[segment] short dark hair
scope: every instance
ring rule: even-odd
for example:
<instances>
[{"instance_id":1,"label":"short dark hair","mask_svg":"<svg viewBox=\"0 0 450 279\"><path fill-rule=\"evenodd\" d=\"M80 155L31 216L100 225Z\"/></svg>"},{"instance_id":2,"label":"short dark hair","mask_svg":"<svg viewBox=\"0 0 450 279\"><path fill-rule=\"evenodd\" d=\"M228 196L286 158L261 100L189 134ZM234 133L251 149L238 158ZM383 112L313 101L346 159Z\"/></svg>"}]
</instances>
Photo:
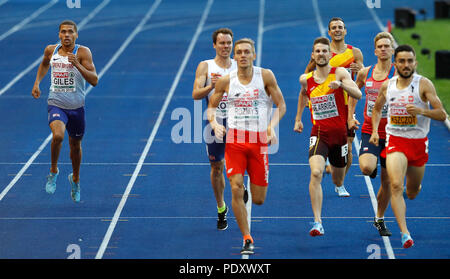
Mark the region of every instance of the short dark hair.
<instances>
[{"instance_id":1,"label":"short dark hair","mask_svg":"<svg viewBox=\"0 0 450 279\"><path fill-rule=\"evenodd\" d=\"M214 44L216 43L217 37L219 33L225 34L229 34L231 37L232 39L233 37L233 33L231 29L227 28L222 28L215 30L212 35L212 39Z\"/></svg>"},{"instance_id":2,"label":"short dark hair","mask_svg":"<svg viewBox=\"0 0 450 279\"><path fill-rule=\"evenodd\" d=\"M314 49L315 45L320 43L321 44L327 45L329 48L330 50L330 42L328 38L324 37L319 37L315 39L313 45L313 51L314 53Z\"/></svg>"},{"instance_id":3,"label":"short dark hair","mask_svg":"<svg viewBox=\"0 0 450 279\"><path fill-rule=\"evenodd\" d=\"M75 22L71 20L65 20L61 22L59 26L59 30L60 30L62 25L69 25L74 26L75 31L77 32L77 26Z\"/></svg>"},{"instance_id":4,"label":"short dark hair","mask_svg":"<svg viewBox=\"0 0 450 279\"><path fill-rule=\"evenodd\" d=\"M342 21L344 24L344 29L346 28L345 25L345 23L343 19L339 17L334 17L330 19L328 25L328 30L330 30L330 26L331 22L336 21Z\"/></svg>"},{"instance_id":5,"label":"short dark hair","mask_svg":"<svg viewBox=\"0 0 450 279\"><path fill-rule=\"evenodd\" d=\"M396 58L398 53L401 52L412 52L414 55L415 57L415 52L413 47L409 45L405 44L404 45L400 45L395 49L394 56L394 61Z\"/></svg>"}]
</instances>

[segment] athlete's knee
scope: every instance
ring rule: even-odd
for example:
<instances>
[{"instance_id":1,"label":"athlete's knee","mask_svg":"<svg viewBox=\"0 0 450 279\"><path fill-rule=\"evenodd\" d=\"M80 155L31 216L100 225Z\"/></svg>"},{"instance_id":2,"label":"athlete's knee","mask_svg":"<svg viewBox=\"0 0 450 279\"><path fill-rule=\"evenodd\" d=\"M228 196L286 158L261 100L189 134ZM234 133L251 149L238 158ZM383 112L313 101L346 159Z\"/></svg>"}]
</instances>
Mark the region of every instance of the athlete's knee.
<instances>
[{"instance_id":1,"label":"athlete's knee","mask_svg":"<svg viewBox=\"0 0 450 279\"><path fill-rule=\"evenodd\" d=\"M243 185L230 183L231 185L232 198L235 199L241 199L243 197L244 193L244 187Z\"/></svg>"},{"instance_id":2,"label":"athlete's knee","mask_svg":"<svg viewBox=\"0 0 450 279\"><path fill-rule=\"evenodd\" d=\"M61 133L55 132L57 133L53 133L52 140L53 143L58 144L62 143L64 139L64 135L65 134Z\"/></svg>"},{"instance_id":3,"label":"athlete's knee","mask_svg":"<svg viewBox=\"0 0 450 279\"><path fill-rule=\"evenodd\" d=\"M406 194L409 200L412 200L416 198L420 191L421 190L421 186L413 188L416 190L413 190L407 187L406 192Z\"/></svg>"},{"instance_id":4,"label":"athlete's knee","mask_svg":"<svg viewBox=\"0 0 450 279\"><path fill-rule=\"evenodd\" d=\"M252 197L252 202L257 205L262 205L265 201L265 199L264 198L256 197Z\"/></svg>"},{"instance_id":5,"label":"athlete's knee","mask_svg":"<svg viewBox=\"0 0 450 279\"><path fill-rule=\"evenodd\" d=\"M223 175L224 165L223 161L219 161L217 162L211 162L211 171L213 175Z\"/></svg>"},{"instance_id":6,"label":"athlete's knee","mask_svg":"<svg viewBox=\"0 0 450 279\"><path fill-rule=\"evenodd\" d=\"M319 168L313 168L315 169L311 169L311 178L317 179L321 179L323 174L323 170Z\"/></svg>"},{"instance_id":7,"label":"athlete's knee","mask_svg":"<svg viewBox=\"0 0 450 279\"><path fill-rule=\"evenodd\" d=\"M402 181L391 181L390 183L391 193L395 195L396 194L403 193L403 186L404 188Z\"/></svg>"},{"instance_id":8,"label":"athlete's knee","mask_svg":"<svg viewBox=\"0 0 450 279\"><path fill-rule=\"evenodd\" d=\"M369 175L373 173L371 172L373 172L375 168L369 164L363 163L365 162L360 162L360 166L361 172L365 175Z\"/></svg>"}]
</instances>

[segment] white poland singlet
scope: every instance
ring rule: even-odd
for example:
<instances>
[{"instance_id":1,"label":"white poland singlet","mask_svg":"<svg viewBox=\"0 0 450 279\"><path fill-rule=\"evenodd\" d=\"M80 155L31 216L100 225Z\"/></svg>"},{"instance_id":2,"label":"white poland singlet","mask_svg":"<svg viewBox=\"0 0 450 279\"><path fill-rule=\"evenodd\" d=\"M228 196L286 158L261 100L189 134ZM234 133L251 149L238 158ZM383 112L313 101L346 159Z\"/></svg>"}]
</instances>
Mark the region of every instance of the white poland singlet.
<instances>
[{"instance_id":1,"label":"white poland singlet","mask_svg":"<svg viewBox=\"0 0 450 279\"><path fill-rule=\"evenodd\" d=\"M61 46L59 43L54 51L50 61L51 71L51 84L48 99L48 104L65 109L76 109L85 105L85 81L83 77L76 67L75 67L68 61L68 57L59 55L58 51ZM76 54L79 47L78 43L73 50L73 54Z\"/></svg>"},{"instance_id":2,"label":"white poland singlet","mask_svg":"<svg viewBox=\"0 0 450 279\"><path fill-rule=\"evenodd\" d=\"M231 58L231 66L228 68L222 68L215 63L214 59L204 60L208 65L208 72L206 82L206 86L211 85L211 78L214 76L218 76L222 77L228 74L233 70L237 69L237 64L235 60ZM227 92L225 92L216 110L216 118L225 119L227 118ZM207 106L209 102L209 99L215 90L211 90L206 98Z\"/></svg>"},{"instance_id":3,"label":"white poland singlet","mask_svg":"<svg viewBox=\"0 0 450 279\"><path fill-rule=\"evenodd\" d=\"M422 75L414 74L411 83L405 88L401 90L397 88L398 75L389 80L386 96L388 107L388 122L386 128L387 135L392 135L400 137L418 139L427 137L430 126L430 118L420 115L413 116L407 113L406 108L406 104L412 104L420 108L429 109L429 102L422 102L419 92L419 86Z\"/></svg>"},{"instance_id":4,"label":"white poland singlet","mask_svg":"<svg viewBox=\"0 0 450 279\"><path fill-rule=\"evenodd\" d=\"M271 115L273 103L272 99L266 94L262 73L262 68L254 66L252 79L250 83L244 86L239 80L236 69L230 73L230 79L228 97L228 127L233 129L250 131L255 132L262 132L267 130Z\"/></svg>"}]
</instances>

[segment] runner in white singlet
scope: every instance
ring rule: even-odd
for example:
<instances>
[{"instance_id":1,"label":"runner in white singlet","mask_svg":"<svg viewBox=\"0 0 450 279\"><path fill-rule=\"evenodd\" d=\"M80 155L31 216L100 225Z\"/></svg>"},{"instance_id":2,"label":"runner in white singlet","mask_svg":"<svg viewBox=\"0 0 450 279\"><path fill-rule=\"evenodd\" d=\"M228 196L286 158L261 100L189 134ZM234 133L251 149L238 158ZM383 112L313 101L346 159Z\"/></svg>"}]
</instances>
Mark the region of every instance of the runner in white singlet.
<instances>
[{"instance_id":1,"label":"runner in white singlet","mask_svg":"<svg viewBox=\"0 0 450 279\"><path fill-rule=\"evenodd\" d=\"M286 110L284 99L275 77L271 70L254 67L253 63L256 57L254 42L250 39L241 39L235 43L234 58L238 64L238 69L223 77L217 81L214 94L211 96L208 108L208 118L217 138L221 139L226 134L226 142L225 157L228 176L232 190L232 206L235 217L244 239L244 245L240 254L253 254L253 240L250 234L245 205L243 198L244 194L244 172L248 172L250 179L250 189L253 203L260 205L265 201L268 183L268 154L267 149L268 145L276 141L274 129L284 115ZM226 91L228 94L228 132L216 119L216 109ZM273 103L277 107L272 117L269 116Z\"/></svg>"},{"instance_id":2,"label":"runner in white singlet","mask_svg":"<svg viewBox=\"0 0 450 279\"><path fill-rule=\"evenodd\" d=\"M378 146L379 137L378 132L378 127L381 117L381 111L385 103L388 105L388 116L386 128L387 135L385 152L386 160L386 167L390 181L391 193L391 206L393 210L402 235L401 239L403 248L410 248L414 243L406 224L406 207L403 195L403 185L406 175L406 194L409 199L414 199L421 190L421 184L425 170L425 165L428 160L428 140L427 136L430 125L430 119L445 121L446 113L431 81L426 78L414 73L417 65L414 49L408 45L401 45L396 48L394 54L394 62L398 75L384 82L381 87L372 112L372 134L369 142Z\"/></svg>"},{"instance_id":3,"label":"runner in white singlet","mask_svg":"<svg viewBox=\"0 0 450 279\"><path fill-rule=\"evenodd\" d=\"M236 69L236 62L230 57L233 43L233 34L231 30L227 28L220 28L213 32L212 38L214 47L216 51L216 55L214 59L206 60L200 62L197 68L193 89L192 96L194 100L205 100L207 108L210 96L214 93L215 84L220 77L226 75L232 70ZM216 201L218 214L217 225L217 229L221 230L225 230L228 225L226 217L228 210L224 200L225 179L223 173L224 165L225 142L224 138L217 140L213 134L205 136L207 154L211 165L210 178ZM227 108L227 96L226 92L217 107L217 121L226 126ZM208 126L204 129L207 131L212 131ZM209 121L205 124L209 125Z\"/></svg>"}]
</instances>

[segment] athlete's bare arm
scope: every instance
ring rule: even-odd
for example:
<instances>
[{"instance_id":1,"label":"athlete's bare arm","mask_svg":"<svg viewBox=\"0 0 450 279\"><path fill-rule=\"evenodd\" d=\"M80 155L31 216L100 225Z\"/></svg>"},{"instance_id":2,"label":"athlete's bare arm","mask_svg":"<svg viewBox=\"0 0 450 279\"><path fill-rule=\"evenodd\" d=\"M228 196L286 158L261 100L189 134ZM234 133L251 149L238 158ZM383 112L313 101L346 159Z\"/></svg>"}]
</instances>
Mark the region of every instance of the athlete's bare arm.
<instances>
[{"instance_id":1,"label":"athlete's bare arm","mask_svg":"<svg viewBox=\"0 0 450 279\"><path fill-rule=\"evenodd\" d=\"M53 52L56 46L57 45L49 45L45 48L43 58L38 69L36 77L35 82L32 89L32 96L35 98L39 98L41 93L39 86L40 83L47 73L50 66L50 60Z\"/></svg>"},{"instance_id":2,"label":"athlete's bare arm","mask_svg":"<svg viewBox=\"0 0 450 279\"><path fill-rule=\"evenodd\" d=\"M433 109L427 109L419 108L411 104L406 105L406 109L408 113L414 116L418 114L428 117L432 119L440 121L444 121L447 117L446 113L440 100L436 93L435 88L433 84L428 78L422 77L419 86L419 90L422 101L426 102L428 101Z\"/></svg>"},{"instance_id":3,"label":"athlete's bare arm","mask_svg":"<svg viewBox=\"0 0 450 279\"><path fill-rule=\"evenodd\" d=\"M76 55L72 53L68 53L68 61L75 66L86 81L93 86L96 86L98 82L98 78L95 67L93 62L92 55L90 49L84 46L80 46L78 50Z\"/></svg>"},{"instance_id":4,"label":"athlete's bare arm","mask_svg":"<svg viewBox=\"0 0 450 279\"><path fill-rule=\"evenodd\" d=\"M301 89L299 93L297 111L294 128L294 131L301 133L303 130L302 116L304 109L306 106L308 102L308 98L306 94L307 87L307 83L306 74L302 74L304 75L301 75L299 81L300 81Z\"/></svg>"},{"instance_id":5,"label":"athlete's bare arm","mask_svg":"<svg viewBox=\"0 0 450 279\"><path fill-rule=\"evenodd\" d=\"M207 117L210 124L215 133L215 135L218 139L222 139L225 134L225 127L216 121L216 111L217 107L222 99L224 93L228 91L230 79L230 75L226 75L218 80L215 85L215 91L211 96L209 102L207 112Z\"/></svg>"},{"instance_id":6,"label":"athlete's bare arm","mask_svg":"<svg viewBox=\"0 0 450 279\"><path fill-rule=\"evenodd\" d=\"M271 98L276 107L272 117L269 125L267 129L268 143L276 143L275 133L273 129L278 125L280 120L282 119L286 112L286 106L284 98L280 88L279 87L276 78L271 70L267 69L262 69L262 75L265 87L267 93Z\"/></svg>"},{"instance_id":7,"label":"athlete's bare arm","mask_svg":"<svg viewBox=\"0 0 450 279\"><path fill-rule=\"evenodd\" d=\"M206 86L206 83L208 71L208 66L207 62L203 61L201 62L200 62L197 68L192 94L193 99L196 100L200 100L207 96L215 86L216 81L217 83L217 77L215 80L214 76L210 85Z\"/></svg>"},{"instance_id":8,"label":"athlete's bare arm","mask_svg":"<svg viewBox=\"0 0 450 279\"><path fill-rule=\"evenodd\" d=\"M353 128L354 130L358 129L358 125L360 125L359 121L352 116L354 116L357 103L358 100L350 96L349 95L348 104L348 121L347 119L348 128L352 130ZM355 84L361 89L364 86L368 69L370 67L366 67L359 71L358 72Z\"/></svg>"},{"instance_id":9,"label":"athlete's bare arm","mask_svg":"<svg viewBox=\"0 0 450 279\"><path fill-rule=\"evenodd\" d=\"M364 68L363 61L363 55L360 49L355 47L353 47L353 53L355 61L352 63L351 63L349 67L350 69L353 73L357 73Z\"/></svg>"},{"instance_id":10,"label":"athlete's bare arm","mask_svg":"<svg viewBox=\"0 0 450 279\"><path fill-rule=\"evenodd\" d=\"M375 103L372 112L372 133L369 142L377 146L378 146L379 142L379 140L378 129L381 118L381 111L383 107L386 102L386 93L389 80L386 80L381 86Z\"/></svg>"},{"instance_id":11,"label":"athlete's bare arm","mask_svg":"<svg viewBox=\"0 0 450 279\"><path fill-rule=\"evenodd\" d=\"M337 68L336 69L336 80L331 82L330 81L329 87L333 89L337 89L337 88L341 87L352 97L356 99L360 99L362 97L362 93L357 85L352 79L350 75L345 69L346 68L339 67Z\"/></svg>"}]
</instances>

